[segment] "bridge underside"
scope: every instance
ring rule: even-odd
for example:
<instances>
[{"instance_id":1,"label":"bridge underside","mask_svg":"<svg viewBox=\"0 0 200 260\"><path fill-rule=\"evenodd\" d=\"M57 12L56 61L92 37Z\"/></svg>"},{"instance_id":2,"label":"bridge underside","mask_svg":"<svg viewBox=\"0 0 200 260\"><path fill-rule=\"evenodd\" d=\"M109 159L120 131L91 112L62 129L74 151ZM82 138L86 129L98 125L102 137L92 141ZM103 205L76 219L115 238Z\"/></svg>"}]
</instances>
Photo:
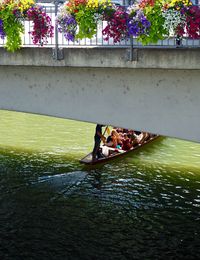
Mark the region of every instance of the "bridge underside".
<instances>
[{"instance_id":1,"label":"bridge underside","mask_svg":"<svg viewBox=\"0 0 200 260\"><path fill-rule=\"evenodd\" d=\"M1 66L0 71L0 109L28 112L96 123L97 122L105 124L146 131L163 135L200 142L200 75L198 70L143 69L131 68L98 68L68 67L47 67L25 66Z\"/></svg>"}]
</instances>

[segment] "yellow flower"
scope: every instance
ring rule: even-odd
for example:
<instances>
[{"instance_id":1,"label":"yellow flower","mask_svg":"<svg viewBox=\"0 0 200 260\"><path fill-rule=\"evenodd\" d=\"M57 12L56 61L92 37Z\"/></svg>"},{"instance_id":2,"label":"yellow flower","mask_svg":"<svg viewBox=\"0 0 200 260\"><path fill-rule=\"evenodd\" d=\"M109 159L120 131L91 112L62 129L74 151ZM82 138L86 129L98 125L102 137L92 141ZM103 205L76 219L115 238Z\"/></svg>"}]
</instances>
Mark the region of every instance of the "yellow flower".
<instances>
[{"instance_id":1,"label":"yellow flower","mask_svg":"<svg viewBox=\"0 0 200 260\"><path fill-rule=\"evenodd\" d=\"M95 9L99 7L100 6L101 6L105 7L103 6L107 7L109 5L110 1L111 0L88 0L87 5L85 5L89 8L94 8Z\"/></svg>"}]
</instances>

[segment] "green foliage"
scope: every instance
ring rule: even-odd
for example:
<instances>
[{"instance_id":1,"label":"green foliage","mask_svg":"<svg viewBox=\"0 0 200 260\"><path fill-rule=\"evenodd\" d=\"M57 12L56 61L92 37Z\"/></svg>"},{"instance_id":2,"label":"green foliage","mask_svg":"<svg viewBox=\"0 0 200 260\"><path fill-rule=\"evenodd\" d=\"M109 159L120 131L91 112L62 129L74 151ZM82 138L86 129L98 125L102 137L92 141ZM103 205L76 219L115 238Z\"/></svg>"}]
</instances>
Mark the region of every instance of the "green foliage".
<instances>
[{"instance_id":1,"label":"green foliage","mask_svg":"<svg viewBox=\"0 0 200 260\"><path fill-rule=\"evenodd\" d=\"M162 5L158 2L156 2L154 6L149 6L144 9L144 12L148 20L150 21L151 25L150 29L148 34L144 34L138 37L138 41L139 41L144 45L151 43L157 43L159 39L160 40L163 40L167 34L167 30L164 28L164 24L165 20L163 16L162 15Z\"/></svg>"},{"instance_id":2,"label":"green foliage","mask_svg":"<svg viewBox=\"0 0 200 260\"><path fill-rule=\"evenodd\" d=\"M4 26L4 30L6 34L6 41L5 48L9 51L13 52L20 48L22 43L21 36L20 34L24 32L24 28L22 23L16 17L13 13L12 9L7 6L6 8L0 11L0 17L3 21Z\"/></svg>"},{"instance_id":3,"label":"green foliage","mask_svg":"<svg viewBox=\"0 0 200 260\"><path fill-rule=\"evenodd\" d=\"M96 34L97 30L97 22L95 19L95 15L94 17L95 11L92 10L94 9L86 8L81 8L81 10L75 14L75 17L78 24L79 30L76 36L77 39L89 38L90 39Z\"/></svg>"}]
</instances>

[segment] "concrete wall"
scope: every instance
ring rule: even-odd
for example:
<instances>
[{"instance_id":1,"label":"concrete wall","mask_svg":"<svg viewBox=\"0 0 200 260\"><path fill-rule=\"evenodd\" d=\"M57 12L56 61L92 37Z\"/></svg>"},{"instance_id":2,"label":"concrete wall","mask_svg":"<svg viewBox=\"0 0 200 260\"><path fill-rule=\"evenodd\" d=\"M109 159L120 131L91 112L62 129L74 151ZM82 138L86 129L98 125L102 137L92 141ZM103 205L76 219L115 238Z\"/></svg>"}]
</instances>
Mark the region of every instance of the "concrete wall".
<instances>
[{"instance_id":1,"label":"concrete wall","mask_svg":"<svg viewBox=\"0 0 200 260\"><path fill-rule=\"evenodd\" d=\"M170 50L159 58L158 54L163 54L160 50L137 51L137 61L126 61L126 50L108 50L102 55L102 50L98 49L97 52L86 49L84 54L82 49L75 51L77 60L72 55L73 51L65 53L65 61L53 61L46 55L51 53L49 49L42 49L29 50L26 49L17 54L8 54L1 50L2 54L0 61L0 109L4 109L34 113L74 119L91 122L96 122L157 133L163 135L191 140L200 142L200 72L200 50L186 51L184 58L183 51ZM118 59L119 67L115 66ZM175 62L178 69L174 69ZM32 52L32 57L30 60L30 52ZM85 67L83 64L85 54ZM164 55L167 63L164 63ZM95 59L92 54L97 55Z\"/></svg>"},{"instance_id":2,"label":"concrete wall","mask_svg":"<svg viewBox=\"0 0 200 260\"><path fill-rule=\"evenodd\" d=\"M133 61L129 61L130 51L128 48L104 48L100 47L82 48L75 47L77 48L67 48L63 49L64 60L57 61L52 58L52 48L24 48L14 53L10 53L1 48L0 49L0 65L7 66L7 65L14 66L36 66L59 67L76 67L109 68L119 68L162 69L183 69L190 70L195 69L200 70L200 48L161 48L142 48L133 50Z\"/></svg>"},{"instance_id":3,"label":"concrete wall","mask_svg":"<svg viewBox=\"0 0 200 260\"><path fill-rule=\"evenodd\" d=\"M24 48L14 53L7 52L2 48L0 48L0 65L7 66L7 65L14 66L30 66L65 67L81 67L104 68L123 68L166 69L182 69L191 70L196 69L200 70L200 48L161 48L141 48L133 50L133 61L129 61L130 52L129 48L115 48L93 47L87 48L80 47L68 48L63 49L64 59L60 61L53 60L52 55L52 48Z\"/></svg>"}]
</instances>

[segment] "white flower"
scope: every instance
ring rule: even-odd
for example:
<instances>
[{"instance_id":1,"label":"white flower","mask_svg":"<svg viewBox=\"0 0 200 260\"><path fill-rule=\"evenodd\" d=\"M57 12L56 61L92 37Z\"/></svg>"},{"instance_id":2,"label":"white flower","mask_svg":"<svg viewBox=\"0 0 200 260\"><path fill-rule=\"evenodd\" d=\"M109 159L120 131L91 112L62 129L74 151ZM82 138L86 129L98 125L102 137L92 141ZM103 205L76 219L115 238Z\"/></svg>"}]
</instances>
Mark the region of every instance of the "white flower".
<instances>
[{"instance_id":1,"label":"white flower","mask_svg":"<svg viewBox=\"0 0 200 260\"><path fill-rule=\"evenodd\" d=\"M164 28L168 31L170 36L174 36L176 32L176 29L178 25L184 23L185 21L185 16L184 16L178 11L172 9L168 9L162 13L162 15L165 19Z\"/></svg>"}]
</instances>

